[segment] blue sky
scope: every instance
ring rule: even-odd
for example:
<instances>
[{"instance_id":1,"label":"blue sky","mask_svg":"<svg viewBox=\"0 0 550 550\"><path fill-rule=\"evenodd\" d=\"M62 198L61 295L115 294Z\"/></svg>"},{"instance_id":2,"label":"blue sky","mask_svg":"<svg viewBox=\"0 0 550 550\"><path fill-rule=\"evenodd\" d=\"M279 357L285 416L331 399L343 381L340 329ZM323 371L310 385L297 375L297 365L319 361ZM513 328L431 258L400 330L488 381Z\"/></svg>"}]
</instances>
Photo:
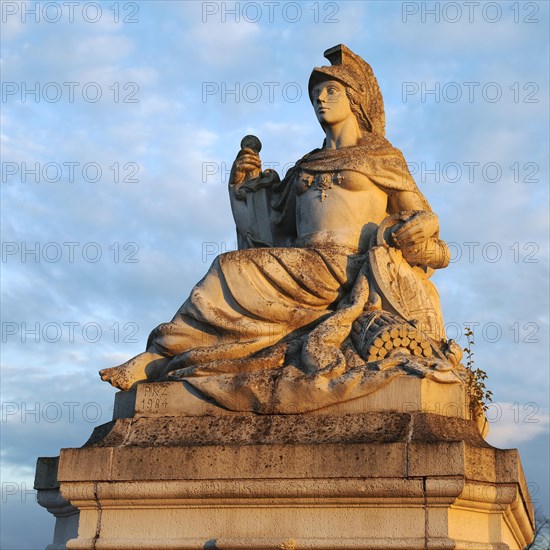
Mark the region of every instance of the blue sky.
<instances>
[{"instance_id":1,"label":"blue sky","mask_svg":"<svg viewBox=\"0 0 550 550\"><path fill-rule=\"evenodd\" d=\"M488 411L492 422L489 442L501 448L519 447L533 497L549 515L548 198L548 2L280 2L277 6L259 2L117 2L79 3L72 12L61 2L2 2L2 101L1 105L2 193L2 549L42 548L51 541L53 522L31 493L36 457L57 455L60 447L82 446L94 427L109 420L115 390L98 379L98 369L117 364L143 350L149 330L170 318L206 270L216 253L235 248L235 236L226 189L227 174L243 136L251 132L261 137L263 164L281 170L321 143L323 136L307 98L307 83L312 67L324 64L323 50L342 42L371 63L385 98L388 139L403 151L418 184L440 217L441 235L454 251L452 265L435 276L449 335L465 346L464 326L475 327L475 365L486 371L495 402Z\"/></svg>"}]
</instances>

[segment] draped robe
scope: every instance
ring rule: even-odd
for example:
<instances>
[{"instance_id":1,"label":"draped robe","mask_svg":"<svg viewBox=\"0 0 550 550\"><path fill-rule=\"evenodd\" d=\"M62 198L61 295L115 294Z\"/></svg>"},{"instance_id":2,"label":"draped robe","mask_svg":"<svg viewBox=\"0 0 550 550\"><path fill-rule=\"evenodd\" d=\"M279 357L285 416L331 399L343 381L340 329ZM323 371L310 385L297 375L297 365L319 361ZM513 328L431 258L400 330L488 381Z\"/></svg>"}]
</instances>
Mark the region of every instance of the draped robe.
<instances>
[{"instance_id":1,"label":"draped robe","mask_svg":"<svg viewBox=\"0 0 550 550\"><path fill-rule=\"evenodd\" d=\"M196 286L170 322L159 325L149 336L147 350L171 359L166 370L171 378L184 379L196 388L229 408L238 395L248 394L246 408L260 412L299 412L303 409L292 399L273 398L277 391L272 376L293 379L298 376L314 387L319 386L319 376L341 383L355 369L364 363L346 340L353 322L362 312L368 298L368 251L332 242L322 246L308 246L307 238L295 232L296 179L305 171L314 175L349 170L362 174L389 195L403 190L417 193L426 209L431 210L411 176L401 153L382 138L370 134L355 146L332 150L317 149L304 156L272 190L274 246L239 250L222 254L216 258L205 276ZM354 391L365 392L368 385L359 383L352 375ZM337 392L327 400L316 397L317 408L336 399ZM263 389L253 392L258 380L264 380ZM368 373L364 371L358 375L363 382ZM432 303L427 308L438 309L438 304ZM344 383L344 393L351 391ZM369 392L375 387L371 382Z\"/></svg>"}]
</instances>

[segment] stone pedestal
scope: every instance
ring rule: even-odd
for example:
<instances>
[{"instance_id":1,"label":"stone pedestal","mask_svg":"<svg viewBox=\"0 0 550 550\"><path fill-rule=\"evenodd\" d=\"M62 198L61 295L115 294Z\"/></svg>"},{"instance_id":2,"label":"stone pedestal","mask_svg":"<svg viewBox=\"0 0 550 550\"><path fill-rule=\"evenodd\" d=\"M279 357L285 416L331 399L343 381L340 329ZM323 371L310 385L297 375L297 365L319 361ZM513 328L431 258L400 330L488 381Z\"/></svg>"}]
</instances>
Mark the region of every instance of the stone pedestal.
<instances>
[{"instance_id":1,"label":"stone pedestal","mask_svg":"<svg viewBox=\"0 0 550 550\"><path fill-rule=\"evenodd\" d=\"M37 491L37 503L47 509L56 519L52 543L46 547L46 550L65 550L67 541L77 537L79 520L79 510L73 506L61 495L57 478L59 457L40 457L37 462L36 472L34 486Z\"/></svg>"},{"instance_id":2,"label":"stone pedestal","mask_svg":"<svg viewBox=\"0 0 550 550\"><path fill-rule=\"evenodd\" d=\"M449 393L450 399L437 402L432 399L442 385L411 379L406 407L394 400L405 388L386 388L386 399L351 403L348 413L332 408L314 414L265 416L227 412L188 394L182 382L142 385L136 393L119 394L116 410L121 417L96 429L84 448L61 450L58 477L63 495L80 511L79 536L66 544L73 549L325 549L511 549L523 548L533 537L533 513L517 450L497 450L485 442L476 423L469 418L464 395ZM437 405L439 414L427 411ZM453 416L442 414L443 410L454 411Z\"/></svg>"}]
</instances>

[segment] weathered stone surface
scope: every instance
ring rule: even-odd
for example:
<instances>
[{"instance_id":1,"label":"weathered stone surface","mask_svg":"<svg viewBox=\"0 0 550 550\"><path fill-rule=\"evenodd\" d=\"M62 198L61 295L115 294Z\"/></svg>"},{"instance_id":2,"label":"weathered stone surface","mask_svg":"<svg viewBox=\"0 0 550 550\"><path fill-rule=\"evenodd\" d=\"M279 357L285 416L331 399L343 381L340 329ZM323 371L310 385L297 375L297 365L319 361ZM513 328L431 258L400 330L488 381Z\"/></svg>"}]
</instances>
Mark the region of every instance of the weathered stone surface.
<instances>
[{"instance_id":1,"label":"weathered stone surface","mask_svg":"<svg viewBox=\"0 0 550 550\"><path fill-rule=\"evenodd\" d=\"M435 413L434 419L440 416L454 418L471 419L472 414L465 386L461 384L444 384L424 378L411 376L402 376L390 380L380 388L365 396L313 411L306 416L314 415L331 416L372 412L390 412L401 413L424 412ZM126 392L119 392L116 397L114 418L147 417L194 416L235 417L243 414L223 408L209 401L195 392L183 382L162 382L137 385L136 389ZM485 417L482 413L476 419L479 431L484 437L488 433L488 424ZM130 413L132 403L135 407L135 413ZM425 426L426 435L430 433L430 427Z\"/></svg>"},{"instance_id":2,"label":"weathered stone surface","mask_svg":"<svg viewBox=\"0 0 550 550\"><path fill-rule=\"evenodd\" d=\"M64 550L67 541L77 537L79 520L79 511L76 507L72 505L61 495L59 482L57 477L58 469L59 457L40 457L37 461L34 486L37 492L37 501L39 505L47 509L51 514L55 516L56 520L52 543L47 546L45 550Z\"/></svg>"},{"instance_id":3,"label":"weathered stone surface","mask_svg":"<svg viewBox=\"0 0 550 550\"><path fill-rule=\"evenodd\" d=\"M35 475L34 488L38 490L59 489L59 483L57 479L59 456L54 457L40 457L37 461Z\"/></svg>"},{"instance_id":4,"label":"weathered stone surface","mask_svg":"<svg viewBox=\"0 0 550 550\"><path fill-rule=\"evenodd\" d=\"M325 135L323 146L302 157L281 181L273 171L261 171L259 139L247 135L233 165L229 185L240 250L220 255L170 322L159 325L149 337L146 351L120 366L102 370L101 378L126 391L117 396L113 421L96 429L82 449L62 449L57 476L63 494L80 512L78 537L68 543L67 548L106 549L162 548L273 549L491 549L522 548L533 536L533 512L517 451L494 449L483 440L487 422L476 415L477 397L472 404L472 374L461 365L462 349L446 339L437 292L429 279L432 272L449 264L449 249L439 237L439 221L412 178L402 154L385 140L385 118L381 93L370 66L342 44L325 52L332 65L313 69L307 90Z\"/></svg>"},{"instance_id":5,"label":"weathered stone surface","mask_svg":"<svg viewBox=\"0 0 550 550\"><path fill-rule=\"evenodd\" d=\"M130 419L119 419L96 428L85 447L178 446L192 445L196 446L224 444L228 445L299 444L333 444L416 442L467 441L482 447L489 446L480 435L475 423L464 419L443 417L429 413L390 413L371 412L359 414L339 415L246 415L187 417L141 417Z\"/></svg>"},{"instance_id":6,"label":"weathered stone surface","mask_svg":"<svg viewBox=\"0 0 550 550\"><path fill-rule=\"evenodd\" d=\"M403 376L391 379L368 395L312 411L311 414L335 414L358 413L369 411L421 412L432 412L440 415L470 418L469 402L463 384L444 384L421 377ZM116 411L114 417L183 415L187 416L218 415L234 415L239 413L225 409L208 400L183 382L159 382L138 385L134 390L117 393L115 403ZM133 404L135 408L135 414L129 414Z\"/></svg>"},{"instance_id":7,"label":"weathered stone surface","mask_svg":"<svg viewBox=\"0 0 550 550\"><path fill-rule=\"evenodd\" d=\"M454 342L446 339L438 294L429 279L435 269L445 268L450 260L450 249L439 237L439 220L412 177L402 154L385 139L385 116L381 90L369 64L342 43L324 52L331 65L313 68L307 92L325 137L322 146L301 157L281 180L274 170L262 171L260 139L250 135L243 138L229 177L230 201L237 228L239 250L219 255L170 321L159 325L149 336L146 351L118 366L101 370L101 378L126 391L136 384L168 379L185 381L188 386L227 410L268 414L292 414L308 412L369 395L395 376L423 377L446 384L465 382L459 364L463 350Z\"/></svg>"},{"instance_id":8,"label":"weathered stone surface","mask_svg":"<svg viewBox=\"0 0 550 550\"><path fill-rule=\"evenodd\" d=\"M522 548L531 535L533 517L517 452L494 449L482 439L474 421L425 413L378 413L350 415L293 415L285 416L239 415L191 417L143 417L120 419L97 431L84 448L62 450L58 477L64 494L82 512L78 539L69 543L68 548L287 548L402 548Z\"/></svg>"},{"instance_id":9,"label":"weathered stone surface","mask_svg":"<svg viewBox=\"0 0 550 550\"><path fill-rule=\"evenodd\" d=\"M354 404L361 412L344 414L341 409L300 415L262 415L224 411L196 396L191 404L180 399L189 393L181 382L149 384L122 395L127 403L124 416L97 428L82 449L62 449L59 477L63 493L81 512L79 536L68 548L308 548L312 549L377 548L522 548L531 535L533 514L517 450L497 450L486 443L475 420L461 417L470 409L453 406L465 397L446 384L446 394L436 382L403 378L386 385L386 400L372 400ZM452 417L423 411L444 409L460 414ZM131 418L127 405L135 402L135 412ZM399 404L400 391L407 399Z\"/></svg>"}]
</instances>

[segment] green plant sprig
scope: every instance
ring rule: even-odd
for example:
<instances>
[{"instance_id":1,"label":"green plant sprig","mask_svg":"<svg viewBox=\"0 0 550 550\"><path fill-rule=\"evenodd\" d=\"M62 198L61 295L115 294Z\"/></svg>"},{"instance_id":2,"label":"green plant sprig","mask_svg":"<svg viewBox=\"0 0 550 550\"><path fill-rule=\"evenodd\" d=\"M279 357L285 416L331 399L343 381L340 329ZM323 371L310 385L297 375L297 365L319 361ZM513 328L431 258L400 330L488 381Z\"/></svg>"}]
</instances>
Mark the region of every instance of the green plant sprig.
<instances>
[{"instance_id":1,"label":"green plant sprig","mask_svg":"<svg viewBox=\"0 0 550 550\"><path fill-rule=\"evenodd\" d=\"M485 380L487 379L487 373L479 368L474 368L473 349L474 343L474 334L470 327L465 327L464 335L467 337L467 347L463 348L466 355L466 368L468 372L468 384L467 389L470 400L470 408L472 416L476 417L480 414L480 407L484 414L488 409L488 403L492 401L492 392L486 388Z\"/></svg>"}]
</instances>

